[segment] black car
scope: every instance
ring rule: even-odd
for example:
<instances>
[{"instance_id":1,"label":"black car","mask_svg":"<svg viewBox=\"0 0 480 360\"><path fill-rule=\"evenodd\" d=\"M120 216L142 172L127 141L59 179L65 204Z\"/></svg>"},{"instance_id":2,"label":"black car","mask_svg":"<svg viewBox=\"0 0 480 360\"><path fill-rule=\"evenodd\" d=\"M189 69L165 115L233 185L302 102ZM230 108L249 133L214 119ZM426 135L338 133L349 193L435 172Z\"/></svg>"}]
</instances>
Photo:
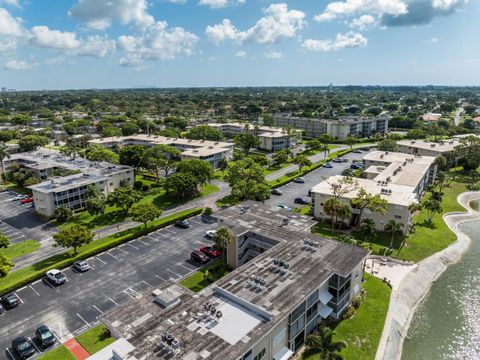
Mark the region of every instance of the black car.
<instances>
[{"instance_id":1,"label":"black car","mask_svg":"<svg viewBox=\"0 0 480 360\"><path fill-rule=\"evenodd\" d=\"M196 250L191 252L191 260L199 263L204 264L208 263L210 260L210 258L201 252Z\"/></svg>"},{"instance_id":2,"label":"black car","mask_svg":"<svg viewBox=\"0 0 480 360\"><path fill-rule=\"evenodd\" d=\"M187 228L191 227L190 226L189 222L185 220L180 220L182 221L177 221L175 222L175 226L186 229Z\"/></svg>"},{"instance_id":3,"label":"black car","mask_svg":"<svg viewBox=\"0 0 480 360\"><path fill-rule=\"evenodd\" d=\"M7 310L18 306L19 304L18 298L13 294L6 294L1 298L1 302Z\"/></svg>"},{"instance_id":4,"label":"black car","mask_svg":"<svg viewBox=\"0 0 480 360\"><path fill-rule=\"evenodd\" d=\"M283 192L277 189L272 189L271 192L271 194L276 195L282 195L283 193Z\"/></svg>"},{"instance_id":5,"label":"black car","mask_svg":"<svg viewBox=\"0 0 480 360\"><path fill-rule=\"evenodd\" d=\"M53 333L47 326L43 325L42 325L37 328L35 332L37 340L41 345L44 349L52 345L56 342L56 339Z\"/></svg>"},{"instance_id":6,"label":"black car","mask_svg":"<svg viewBox=\"0 0 480 360\"><path fill-rule=\"evenodd\" d=\"M295 198L294 201L294 203L303 205L307 205L309 203L307 199L301 198Z\"/></svg>"},{"instance_id":7,"label":"black car","mask_svg":"<svg viewBox=\"0 0 480 360\"><path fill-rule=\"evenodd\" d=\"M24 337L23 336L19 336L13 340L12 345L14 352L16 352L21 359L26 359L35 354L35 349L31 341Z\"/></svg>"}]
</instances>

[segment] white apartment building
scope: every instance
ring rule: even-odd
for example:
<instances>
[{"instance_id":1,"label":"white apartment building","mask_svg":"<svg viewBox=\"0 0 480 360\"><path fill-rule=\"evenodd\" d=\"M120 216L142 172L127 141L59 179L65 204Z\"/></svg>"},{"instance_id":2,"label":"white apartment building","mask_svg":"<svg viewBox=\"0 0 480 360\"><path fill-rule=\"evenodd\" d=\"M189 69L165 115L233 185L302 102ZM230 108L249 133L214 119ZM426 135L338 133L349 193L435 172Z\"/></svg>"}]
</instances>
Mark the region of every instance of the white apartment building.
<instances>
[{"instance_id":1,"label":"white apartment building","mask_svg":"<svg viewBox=\"0 0 480 360\"><path fill-rule=\"evenodd\" d=\"M33 152L12 154L10 158L4 161L4 165L7 172L11 170L13 166L18 165L29 169L43 182L27 187L32 190L33 203L36 211L45 216L53 216L57 207L64 204L73 210L84 208L86 190L89 185L96 185L106 195L122 184L127 183L133 186L134 180L134 171L130 166L116 165L104 162L93 162L80 158L75 159L62 156L58 151L42 150ZM68 170L71 174L67 176L57 176L58 170Z\"/></svg>"},{"instance_id":2,"label":"white apartment building","mask_svg":"<svg viewBox=\"0 0 480 360\"><path fill-rule=\"evenodd\" d=\"M202 140L195 140L180 138L172 138L154 135L139 134L137 135L118 137L112 137L90 140L89 143L102 145L107 147L133 145L140 145L148 147L161 144L171 146L177 148L182 152L181 156L185 159L198 159L206 161L214 168L217 168L220 160L224 158L228 160L233 156L233 143Z\"/></svg>"},{"instance_id":3,"label":"white apartment building","mask_svg":"<svg viewBox=\"0 0 480 360\"><path fill-rule=\"evenodd\" d=\"M379 195L388 202L388 208L385 214L372 212L368 209L363 210L362 218L358 219L361 213L359 209L352 208L352 218L347 220L351 225L366 218L373 218L377 230L384 231L384 226L392 219L404 225L403 229L406 233L412 224L412 215L408 207L413 203L418 203L422 195L428 186L433 183L436 173L436 167L434 163L435 157L412 156L408 154L389 152L374 151L366 155L363 160L365 168L366 179L356 179L358 187L343 195L339 200L344 203L350 204L352 199L356 197L360 188L362 188L372 195ZM343 176L333 176L313 187L311 191L314 217L323 221L330 221L329 217L324 210L324 206L327 200L333 196L332 186L339 184Z\"/></svg>"},{"instance_id":4,"label":"white apartment building","mask_svg":"<svg viewBox=\"0 0 480 360\"><path fill-rule=\"evenodd\" d=\"M222 133L234 136L246 132L256 135L260 143L259 148L270 152L274 152L279 150L291 148L301 141L302 137L302 130L294 130L296 134L288 135L284 129L275 127L261 126L256 126L251 124L239 123L226 123L224 124L209 124L209 126L219 129Z\"/></svg>"},{"instance_id":5,"label":"white apartment building","mask_svg":"<svg viewBox=\"0 0 480 360\"><path fill-rule=\"evenodd\" d=\"M135 348L131 355L140 358L199 360L256 360L263 359L288 360L303 347L307 335L312 333L326 318L337 319L356 296L360 296L364 261L369 253L362 248L312 235L308 228L314 223L308 218L279 209L273 209L253 202L245 207L232 207L218 212L218 221L232 230L238 239L226 250L229 260L236 258L236 264L246 251L250 260L242 264L238 263L235 270L214 284L195 294L176 284L163 284L160 288L153 290L154 300L149 296L143 296L99 318L117 338L126 338Z\"/></svg>"},{"instance_id":6,"label":"white apartment building","mask_svg":"<svg viewBox=\"0 0 480 360\"><path fill-rule=\"evenodd\" d=\"M376 133L383 134L388 133L388 117L374 117L370 118L353 116L336 119L322 119L300 118L294 117L283 116L274 118L274 122L275 126L284 127L290 126L304 131L308 137L317 137L323 134L327 134L338 140L343 140L350 136L361 137L370 137Z\"/></svg>"},{"instance_id":7,"label":"white apartment building","mask_svg":"<svg viewBox=\"0 0 480 360\"><path fill-rule=\"evenodd\" d=\"M434 142L426 140L405 140L397 141L397 151L408 154L418 154L424 156L438 157L439 156L446 156L450 154L453 154L455 149L460 143L459 138L451 138L453 139L443 140L439 142Z\"/></svg>"}]
</instances>

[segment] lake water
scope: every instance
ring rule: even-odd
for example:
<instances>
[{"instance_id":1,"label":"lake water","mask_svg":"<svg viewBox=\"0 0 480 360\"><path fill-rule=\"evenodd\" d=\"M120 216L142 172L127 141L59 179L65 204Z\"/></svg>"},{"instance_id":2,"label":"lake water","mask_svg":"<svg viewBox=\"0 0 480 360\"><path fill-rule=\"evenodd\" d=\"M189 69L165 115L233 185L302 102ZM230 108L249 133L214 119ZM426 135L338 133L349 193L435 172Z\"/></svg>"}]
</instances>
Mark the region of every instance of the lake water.
<instances>
[{"instance_id":1,"label":"lake water","mask_svg":"<svg viewBox=\"0 0 480 360\"><path fill-rule=\"evenodd\" d=\"M432 287L430 292L418 308L412 321L403 349L402 360L434 360L438 359L473 360L480 360L480 222L474 221L460 225L462 230L469 235L472 240L471 248L457 264L451 265Z\"/></svg>"}]
</instances>

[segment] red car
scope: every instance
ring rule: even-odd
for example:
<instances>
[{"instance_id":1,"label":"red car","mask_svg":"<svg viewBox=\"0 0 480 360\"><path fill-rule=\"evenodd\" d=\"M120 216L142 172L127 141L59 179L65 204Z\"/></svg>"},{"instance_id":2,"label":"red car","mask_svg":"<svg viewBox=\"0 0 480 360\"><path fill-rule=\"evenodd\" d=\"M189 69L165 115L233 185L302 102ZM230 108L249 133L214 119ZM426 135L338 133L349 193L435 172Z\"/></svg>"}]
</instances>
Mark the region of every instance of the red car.
<instances>
[{"instance_id":1,"label":"red car","mask_svg":"<svg viewBox=\"0 0 480 360\"><path fill-rule=\"evenodd\" d=\"M204 254L211 258L216 258L222 255L222 251L210 246L203 246L198 250Z\"/></svg>"},{"instance_id":2,"label":"red car","mask_svg":"<svg viewBox=\"0 0 480 360\"><path fill-rule=\"evenodd\" d=\"M24 198L26 199L22 199L20 202L21 204L25 204L33 202L33 198Z\"/></svg>"}]
</instances>

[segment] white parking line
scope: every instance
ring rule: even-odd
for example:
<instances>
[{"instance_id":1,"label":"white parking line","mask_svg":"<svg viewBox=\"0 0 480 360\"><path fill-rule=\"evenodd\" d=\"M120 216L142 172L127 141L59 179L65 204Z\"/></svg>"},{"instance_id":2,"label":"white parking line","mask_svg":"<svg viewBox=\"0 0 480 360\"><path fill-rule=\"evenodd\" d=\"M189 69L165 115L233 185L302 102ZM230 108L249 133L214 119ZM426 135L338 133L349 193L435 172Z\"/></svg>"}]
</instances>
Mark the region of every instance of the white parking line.
<instances>
[{"instance_id":1,"label":"white parking line","mask_svg":"<svg viewBox=\"0 0 480 360\"><path fill-rule=\"evenodd\" d=\"M62 343L62 340L58 337L54 331L52 331L52 332L54 336L58 341L60 343Z\"/></svg>"},{"instance_id":2,"label":"white parking line","mask_svg":"<svg viewBox=\"0 0 480 360\"><path fill-rule=\"evenodd\" d=\"M143 244L148 246L149 244L139 239L136 239L132 241L137 241Z\"/></svg>"},{"instance_id":3,"label":"white parking line","mask_svg":"<svg viewBox=\"0 0 480 360\"><path fill-rule=\"evenodd\" d=\"M41 295L30 285L29 288L33 291L39 296Z\"/></svg>"},{"instance_id":4,"label":"white parking line","mask_svg":"<svg viewBox=\"0 0 480 360\"><path fill-rule=\"evenodd\" d=\"M142 281L142 283L143 283L152 288L153 288L153 286L147 282L146 281Z\"/></svg>"},{"instance_id":5,"label":"white parking line","mask_svg":"<svg viewBox=\"0 0 480 360\"><path fill-rule=\"evenodd\" d=\"M203 224L197 221L192 219L193 220L189 220L190 222L200 225L201 225Z\"/></svg>"},{"instance_id":6,"label":"white parking line","mask_svg":"<svg viewBox=\"0 0 480 360\"><path fill-rule=\"evenodd\" d=\"M97 306L93 305L91 306L95 308L95 309L101 313L102 316L104 313L104 312L100 310Z\"/></svg>"},{"instance_id":7,"label":"white parking line","mask_svg":"<svg viewBox=\"0 0 480 360\"><path fill-rule=\"evenodd\" d=\"M44 279L40 279L36 281L31 284L34 285L42 281Z\"/></svg>"},{"instance_id":8,"label":"white parking line","mask_svg":"<svg viewBox=\"0 0 480 360\"><path fill-rule=\"evenodd\" d=\"M180 263L178 263L176 264L189 272L193 271L192 269L188 268L182 264Z\"/></svg>"},{"instance_id":9,"label":"white parking line","mask_svg":"<svg viewBox=\"0 0 480 360\"><path fill-rule=\"evenodd\" d=\"M14 292L14 294L19 300L23 305L24 303L24 302L16 292Z\"/></svg>"},{"instance_id":10,"label":"white parking line","mask_svg":"<svg viewBox=\"0 0 480 360\"><path fill-rule=\"evenodd\" d=\"M127 243L125 244L137 250L139 250L139 248L135 246L130 244L131 243Z\"/></svg>"},{"instance_id":11,"label":"white parking line","mask_svg":"<svg viewBox=\"0 0 480 360\"><path fill-rule=\"evenodd\" d=\"M108 264L106 262L102 260L97 256L95 256L95 260L96 259L102 263L104 264Z\"/></svg>"},{"instance_id":12,"label":"white parking line","mask_svg":"<svg viewBox=\"0 0 480 360\"><path fill-rule=\"evenodd\" d=\"M166 281L169 279L166 279L162 277L161 277L158 275L154 274L154 276L162 280L162 281Z\"/></svg>"},{"instance_id":13,"label":"white parking line","mask_svg":"<svg viewBox=\"0 0 480 360\"><path fill-rule=\"evenodd\" d=\"M26 289L27 286L25 286L20 288L16 291L19 292L17 291L21 291L25 289Z\"/></svg>"},{"instance_id":14,"label":"white parking line","mask_svg":"<svg viewBox=\"0 0 480 360\"><path fill-rule=\"evenodd\" d=\"M169 269L166 269L167 271L173 274L178 278L176 279L179 279L183 277L184 276L180 275L179 274L174 272Z\"/></svg>"},{"instance_id":15,"label":"white parking line","mask_svg":"<svg viewBox=\"0 0 480 360\"><path fill-rule=\"evenodd\" d=\"M107 300L109 300L117 306L119 306L119 304L111 298L107 298Z\"/></svg>"},{"instance_id":16,"label":"white parking line","mask_svg":"<svg viewBox=\"0 0 480 360\"><path fill-rule=\"evenodd\" d=\"M177 233L173 231L168 228L164 228L163 230L175 235L177 234Z\"/></svg>"},{"instance_id":17,"label":"white parking line","mask_svg":"<svg viewBox=\"0 0 480 360\"><path fill-rule=\"evenodd\" d=\"M29 336L28 339L32 344L38 353L42 353L41 352Z\"/></svg>"},{"instance_id":18,"label":"white parking line","mask_svg":"<svg viewBox=\"0 0 480 360\"><path fill-rule=\"evenodd\" d=\"M108 251L103 254L108 254L109 255L115 259L117 260L120 259L109 252Z\"/></svg>"},{"instance_id":19,"label":"white parking line","mask_svg":"<svg viewBox=\"0 0 480 360\"><path fill-rule=\"evenodd\" d=\"M128 252L118 247L111 250L117 250L122 252L126 254L130 254Z\"/></svg>"},{"instance_id":20,"label":"white parking line","mask_svg":"<svg viewBox=\"0 0 480 360\"><path fill-rule=\"evenodd\" d=\"M90 327L90 324L81 316L77 313L76 314L81 320L85 322L88 327Z\"/></svg>"},{"instance_id":21,"label":"white parking line","mask_svg":"<svg viewBox=\"0 0 480 360\"><path fill-rule=\"evenodd\" d=\"M10 359L14 360L15 358L11 352L10 352L9 348L6 348L6 350L9 355Z\"/></svg>"}]
</instances>

